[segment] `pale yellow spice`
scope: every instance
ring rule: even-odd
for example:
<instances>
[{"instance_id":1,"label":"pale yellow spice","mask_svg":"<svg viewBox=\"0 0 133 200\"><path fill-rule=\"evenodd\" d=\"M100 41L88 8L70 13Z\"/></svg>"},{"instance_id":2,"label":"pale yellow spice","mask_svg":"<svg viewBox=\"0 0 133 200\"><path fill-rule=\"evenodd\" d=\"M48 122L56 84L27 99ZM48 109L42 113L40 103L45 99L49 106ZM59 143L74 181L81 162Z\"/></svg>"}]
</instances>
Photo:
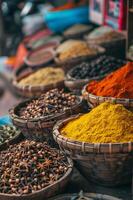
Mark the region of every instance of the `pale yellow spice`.
<instances>
[{"instance_id":1,"label":"pale yellow spice","mask_svg":"<svg viewBox=\"0 0 133 200\"><path fill-rule=\"evenodd\" d=\"M85 114L78 118L74 120L73 120L64 126L61 130L61 134L66 137L74 140L86 142L91 143L116 143L123 142L121 143L128 142L133 142L133 114L132 112L127 110L123 105L117 104L112 104L108 102L105 102L95 108L90 112L86 114Z\"/></svg>"},{"instance_id":2,"label":"pale yellow spice","mask_svg":"<svg viewBox=\"0 0 133 200\"><path fill-rule=\"evenodd\" d=\"M21 80L20 79L19 85L23 86L28 85L35 86L42 85L46 86L44 85L54 84L60 81L63 81L64 79L64 71L60 68L47 67L42 69L41 69L36 72L35 72L30 75L26 77Z\"/></svg>"}]
</instances>

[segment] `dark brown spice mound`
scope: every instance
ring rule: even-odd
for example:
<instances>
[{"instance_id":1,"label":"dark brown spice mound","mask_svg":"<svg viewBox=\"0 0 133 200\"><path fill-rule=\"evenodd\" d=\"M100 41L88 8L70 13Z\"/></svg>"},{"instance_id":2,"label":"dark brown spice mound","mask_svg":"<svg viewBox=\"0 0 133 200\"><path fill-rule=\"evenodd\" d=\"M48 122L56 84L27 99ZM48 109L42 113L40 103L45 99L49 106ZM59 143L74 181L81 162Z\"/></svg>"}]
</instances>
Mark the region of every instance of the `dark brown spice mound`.
<instances>
[{"instance_id":1,"label":"dark brown spice mound","mask_svg":"<svg viewBox=\"0 0 133 200\"><path fill-rule=\"evenodd\" d=\"M19 116L23 118L24 119L29 119L41 117L49 115L58 114L56 113L61 113L69 109L77 103L77 99L76 96L69 93L65 93L63 90L54 89L52 90L51 90L42 95L37 99L33 100L26 105L26 106L21 108L19 112Z\"/></svg>"},{"instance_id":2,"label":"dark brown spice mound","mask_svg":"<svg viewBox=\"0 0 133 200\"><path fill-rule=\"evenodd\" d=\"M68 163L65 157L57 150L48 146L46 143L41 143L33 141L29 141L27 140L18 144L12 145L6 150L5 151L1 151L0 156L0 192L2 193L13 194L25 194L32 193L36 191L40 190L53 183L59 179L65 174L68 169Z\"/></svg>"}]
</instances>

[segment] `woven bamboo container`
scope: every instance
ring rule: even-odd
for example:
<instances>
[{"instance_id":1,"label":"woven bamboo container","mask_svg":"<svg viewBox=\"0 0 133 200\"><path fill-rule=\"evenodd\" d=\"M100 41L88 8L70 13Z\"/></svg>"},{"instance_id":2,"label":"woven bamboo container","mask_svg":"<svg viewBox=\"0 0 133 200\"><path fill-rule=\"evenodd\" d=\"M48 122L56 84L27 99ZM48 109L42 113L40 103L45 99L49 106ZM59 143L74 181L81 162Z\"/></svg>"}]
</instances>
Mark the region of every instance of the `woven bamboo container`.
<instances>
[{"instance_id":1,"label":"woven bamboo container","mask_svg":"<svg viewBox=\"0 0 133 200\"><path fill-rule=\"evenodd\" d=\"M93 200L123 200L112 196L102 194L90 193L86 193L84 194L85 198ZM66 194L57 196L49 199L50 200L72 200L72 197L74 199L78 197L79 196L75 193L76 194Z\"/></svg>"},{"instance_id":2,"label":"woven bamboo container","mask_svg":"<svg viewBox=\"0 0 133 200\"><path fill-rule=\"evenodd\" d=\"M15 107L9 110L9 114L11 118L14 125L20 129L26 138L35 140L40 141L47 141L49 144L54 146L55 144L54 139L53 141L52 131L53 127L57 121L61 119L65 119L71 116L71 115L81 113L83 110L83 105L82 98L78 97L77 98L77 103L69 109L65 111L65 112L50 116L42 117L34 119L25 120L18 116L18 111L19 111L21 107L25 106L27 103L31 101L32 100L27 100L19 104Z\"/></svg>"},{"instance_id":3,"label":"woven bamboo container","mask_svg":"<svg viewBox=\"0 0 133 200\"><path fill-rule=\"evenodd\" d=\"M74 58L69 59L64 61L60 61L59 57L58 56L60 55L56 54L54 61L55 59L56 64L58 64L63 67L65 71L68 71L69 70L74 66L80 63L85 61L89 61L100 55L101 55L105 53L105 48L102 47L97 45L90 45L88 46L93 46L91 47L97 51L97 53L95 54L93 54L85 56L81 56Z\"/></svg>"},{"instance_id":4,"label":"woven bamboo container","mask_svg":"<svg viewBox=\"0 0 133 200\"><path fill-rule=\"evenodd\" d=\"M62 81L58 81L57 83L45 85L32 86L30 85L23 86L19 85L19 81L23 78L33 73L33 71L28 72L24 72L27 74L22 74L21 75L22 71L21 72L19 71L18 75L20 72L19 78L14 78L14 80L12 82L13 87L17 95L18 94L20 96L27 98L35 97L39 96L43 93L47 91L52 89L57 88L61 89L64 88L64 80Z\"/></svg>"},{"instance_id":5,"label":"woven bamboo container","mask_svg":"<svg viewBox=\"0 0 133 200\"><path fill-rule=\"evenodd\" d=\"M106 50L106 52L105 52L107 55L117 57L122 59L125 58L125 54L126 42L126 36L124 32L120 33L122 32L116 31L120 35L119 38L118 38L108 41L104 40L106 41L97 44L96 40L94 39L88 39L88 38L86 35L84 38L87 42L88 44L93 45L99 45L105 48Z\"/></svg>"},{"instance_id":6,"label":"woven bamboo container","mask_svg":"<svg viewBox=\"0 0 133 200\"><path fill-rule=\"evenodd\" d=\"M63 126L72 120L77 118L81 115L77 115L69 118L63 121L58 122L55 126L53 130L53 136L55 140L58 144L63 152L67 155L71 157L75 163L75 164L79 170L87 179L92 181L98 184L106 186L114 186L127 184L131 182L132 174L133 151L133 144L132 142L126 143L106 143L104 144L100 143L96 144L76 141L68 139L61 135L60 130Z\"/></svg>"},{"instance_id":7,"label":"woven bamboo container","mask_svg":"<svg viewBox=\"0 0 133 200\"><path fill-rule=\"evenodd\" d=\"M133 99L120 98L108 97L97 96L92 94L87 91L87 85L85 85L82 91L82 95L85 100L87 100L87 101L90 106L91 103L92 107L95 107L104 102L107 101L111 103L121 104L125 106L127 108L131 110L133 110Z\"/></svg>"},{"instance_id":8,"label":"woven bamboo container","mask_svg":"<svg viewBox=\"0 0 133 200\"><path fill-rule=\"evenodd\" d=\"M31 194L21 195L15 195L0 193L0 200L21 200L19 199L24 200L41 200L48 199L48 198L53 196L59 193L64 190L64 189L71 177L73 168L73 163L70 158L69 160L68 158L68 162L70 166L68 170L64 176L52 184L43 189L40 190Z\"/></svg>"}]
</instances>

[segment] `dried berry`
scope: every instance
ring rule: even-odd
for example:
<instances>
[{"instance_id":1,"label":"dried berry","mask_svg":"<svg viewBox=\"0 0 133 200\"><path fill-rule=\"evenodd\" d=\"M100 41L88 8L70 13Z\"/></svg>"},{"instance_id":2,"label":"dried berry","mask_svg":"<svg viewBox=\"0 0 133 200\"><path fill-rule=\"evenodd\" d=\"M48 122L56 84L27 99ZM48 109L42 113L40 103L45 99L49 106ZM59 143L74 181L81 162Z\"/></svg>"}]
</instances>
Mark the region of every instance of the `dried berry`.
<instances>
[{"instance_id":1,"label":"dried berry","mask_svg":"<svg viewBox=\"0 0 133 200\"><path fill-rule=\"evenodd\" d=\"M12 145L6 150L0 152L0 192L2 193L15 194L25 194L32 193L35 191L40 190L53 183L59 179L65 174L68 169L69 165L65 157L56 149L50 147L45 143L41 143L33 141L29 141L27 140L18 144Z\"/></svg>"}]
</instances>

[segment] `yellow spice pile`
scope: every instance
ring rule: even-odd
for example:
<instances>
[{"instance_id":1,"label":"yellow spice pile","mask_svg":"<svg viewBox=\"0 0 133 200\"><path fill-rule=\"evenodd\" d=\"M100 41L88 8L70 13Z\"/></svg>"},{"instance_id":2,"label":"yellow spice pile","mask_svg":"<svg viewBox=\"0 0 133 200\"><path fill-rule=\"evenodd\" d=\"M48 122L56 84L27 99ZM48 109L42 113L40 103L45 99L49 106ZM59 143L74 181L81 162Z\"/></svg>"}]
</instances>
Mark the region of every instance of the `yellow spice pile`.
<instances>
[{"instance_id":1,"label":"yellow spice pile","mask_svg":"<svg viewBox=\"0 0 133 200\"><path fill-rule=\"evenodd\" d=\"M19 85L23 86L28 85L35 86L39 85L43 85L46 86L44 85L54 84L60 81L63 81L64 79L64 71L60 68L59 68L48 67L41 69L36 72L33 73L27 77L23 78L24 79L20 80Z\"/></svg>"},{"instance_id":2,"label":"yellow spice pile","mask_svg":"<svg viewBox=\"0 0 133 200\"><path fill-rule=\"evenodd\" d=\"M91 143L106 143L133 142L133 114L132 112L127 110L123 105L117 104L113 104L106 102L100 105L92 110L90 113L85 114L78 118L67 123L61 130L61 134L66 137L74 140L86 142Z\"/></svg>"}]
</instances>

